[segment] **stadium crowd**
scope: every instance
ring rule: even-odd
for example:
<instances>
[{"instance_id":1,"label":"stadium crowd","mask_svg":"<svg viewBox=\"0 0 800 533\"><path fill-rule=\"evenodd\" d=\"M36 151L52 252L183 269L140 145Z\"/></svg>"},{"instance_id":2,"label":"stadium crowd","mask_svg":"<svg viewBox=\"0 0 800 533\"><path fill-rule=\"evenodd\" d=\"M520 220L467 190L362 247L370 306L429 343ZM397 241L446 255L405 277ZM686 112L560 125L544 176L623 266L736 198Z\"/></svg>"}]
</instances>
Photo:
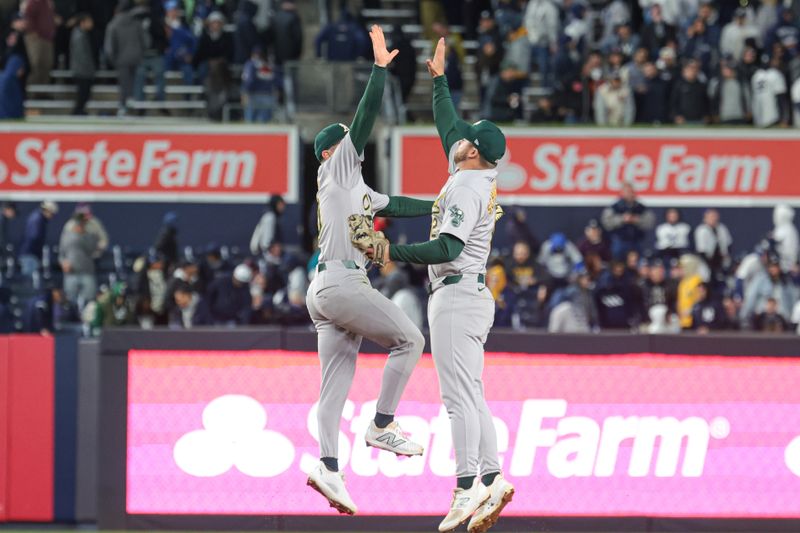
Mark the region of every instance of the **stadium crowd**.
<instances>
[{"instance_id":1,"label":"stadium crowd","mask_svg":"<svg viewBox=\"0 0 800 533\"><path fill-rule=\"evenodd\" d=\"M800 125L800 1L622 0L421 0L418 7L422 36L433 41L443 35L450 45L447 74L454 101L464 92L467 53L473 53L480 95L479 115L497 121L525 121L531 123L595 123L606 126L640 124L753 124L759 127ZM246 120L269 121L282 93L282 64L302 56L303 26L293 0L4 0L0 2L1 42L0 118L20 118L24 113L25 84L47 84L52 67L71 70L76 88L74 114L83 114L98 68L115 68L119 85L119 114L129 114L128 102L146 100L144 88L149 78L155 86L155 100L165 100L165 71L177 71L185 84L204 84L210 118L220 118L222 105L241 94ZM363 18L344 8L334 21L322 25L314 43L316 55L331 61L352 61L369 55ZM392 71L407 102L415 80L417 51L398 24L390 34L390 44L404 52ZM380 0L356 2L319 2L322 8L349 4L381 8ZM534 89L535 104L525 96L527 88Z\"/></svg>"},{"instance_id":2,"label":"stadium crowd","mask_svg":"<svg viewBox=\"0 0 800 533\"><path fill-rule=\"evenodd\" d=\"M800 241L792 207L781 205L774 207L774 226L753 251L734 253L734 240L716 209L708 209L695 229L682 221L679 209L666 209L664 221L656 221L653 212L638 200L632 187L624 186L620 198L586 223L583 237L572 242L563 232L553 233L541 242L527 223L523 209L511 208L498 224L510 244L509 249L494 249L487 268L486 284L496 299L495 326L519 329L547 329L553 332L638 331L654 333L731 330L800 333ZM22 235L9 235L9 222L17 216L15 204L6 201L1 212L5 283L0 291L0 331L49 332L70 327L90 336L109 326L190 328L204 325L233 326L276 324L293 325L309 324L305 303L306 288L316 271L317 253L305 254L286 244L289 238L281 220L286 205L280 197L273 197L253 230L248 251L231 253L226 247L210 244L200 251L178 246L178 215L168 211L149 251L124 258L88 204L80 204L60 232L58 248L45 247L50 220L59 208L54 202L44 202L26 217ZM426 270L418 266L397 263L368 269L374 287L396 302L421 328L425 326ZM10 299L21 295L8 287L33 287L15 315ZM381 218L375 223L393 236L394 230Z\"/></svg>"}]
</instances>

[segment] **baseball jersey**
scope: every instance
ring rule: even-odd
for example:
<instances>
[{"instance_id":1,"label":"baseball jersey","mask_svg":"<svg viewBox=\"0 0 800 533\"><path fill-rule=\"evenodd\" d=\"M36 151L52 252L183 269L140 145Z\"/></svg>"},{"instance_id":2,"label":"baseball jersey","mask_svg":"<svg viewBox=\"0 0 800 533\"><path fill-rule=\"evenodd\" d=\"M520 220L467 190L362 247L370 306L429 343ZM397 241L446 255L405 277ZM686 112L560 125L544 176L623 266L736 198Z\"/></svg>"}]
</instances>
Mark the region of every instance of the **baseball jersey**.
<instances>
[{"instance_id":1,"label":"baseball jersey","mask_svg":"<svg viewBox=\"0 0 800 533\"><path fill-rule=\"evenodd\" d=\"M371 215L385 208L389 202L389 197L376 192L365 184L361 172L361 164L363 160L363 154L358 154L348 132L341 141L331 157L320 165L317 178L318 188L317 198L318 212L318 242L320 250L319 262L335 260L353 260L361 267L369 260L351 244L348 217L353 214L364 214Z\"/></svg>"},{"instance_id":2,"label":"baseball jersey","mask_svg":"<svg viewBox=\"0 0 800 533\"><path fill-rule=\"evenodd\" d=\"M450 175L433 205L432 212L431 240L436 239L442 232L451 235L462 241L465 245L460 255L453 261L429 266L429 278L433 279L456 274L485 274L487 261L491 250L491 243L495 226L495 213L497 189L496 181L497 171L493 169L469 170L457 170L454 159L458 143L454 143L450 150L449 157L449 169Z\"/></svg>"},{"instance_id":3,"label":"baseball jersey","mask_svg":"<svg viewBox=\"0 0 800 533\"><path fill-rule=\"evenodd\" d=\"M752 79L752 86L753 92L752 101L754 124L759 127L764 127L774 125L780 118L780 112L777 99L778 96L784 94L787 90L785 78L781 72L773 68L757 70Z\"/></svg>"}]
</instances>

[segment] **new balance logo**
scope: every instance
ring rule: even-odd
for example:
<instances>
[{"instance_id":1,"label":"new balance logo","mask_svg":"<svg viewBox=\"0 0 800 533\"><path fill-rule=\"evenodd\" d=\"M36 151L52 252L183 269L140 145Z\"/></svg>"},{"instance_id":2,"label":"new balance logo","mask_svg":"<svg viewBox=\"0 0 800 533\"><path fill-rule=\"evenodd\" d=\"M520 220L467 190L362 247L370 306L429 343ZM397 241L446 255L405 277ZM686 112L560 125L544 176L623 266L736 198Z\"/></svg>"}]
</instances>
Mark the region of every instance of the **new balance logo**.
<instances>
[{"instance_id":1,"label":"new balance logo","mask_svg":"<svg viewBox=\"0 0 800 533\"><path fill-rule=\"evenodd\" d=\"M406 442L406 440L387 432L374 439L378 442L382 442L392 447L398 447Z\"/></svg>"}]
</instances>

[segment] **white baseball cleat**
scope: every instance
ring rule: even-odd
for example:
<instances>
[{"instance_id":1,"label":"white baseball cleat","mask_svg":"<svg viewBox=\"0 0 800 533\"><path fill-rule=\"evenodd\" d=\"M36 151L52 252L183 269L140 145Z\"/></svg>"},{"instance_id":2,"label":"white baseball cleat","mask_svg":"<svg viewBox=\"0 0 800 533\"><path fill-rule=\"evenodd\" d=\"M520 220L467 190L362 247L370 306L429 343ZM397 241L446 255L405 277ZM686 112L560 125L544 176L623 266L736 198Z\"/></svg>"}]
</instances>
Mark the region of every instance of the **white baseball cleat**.
<instances>
[{"instance_id":1,"label":"white baseball cleat","mask_svg":"<svg viewBox=\"0 0 800 533\"><path fill-rule=\"evenodd\" d=\"M415 456L423 454L424 448L420 445L411 441L408 435L402 430L397 422L393 421L384 428L378 428L373 420L367 430L365 436L365 440L367 445L392 452L399 456Z\"/></svg>"},{"instance_id":2,"label":"white baseball cleat","mask_svg":"<svg viewBox=\"0 0 800 533\"><path fill-rule=\"evenodd\" d=\"M488 488L490 496L477 510L468 524L468 533L484 533L492 527L497 521L501 512L504 508L512 499L514 493L514 489L513 485L503 478L502 474L498 474L492 483Z\"/></svg>"},{"instance_id":3,"label":"white baseball cleat","mask_svg":"<svg viewBox=\"0 0 800 533\"><path fill-rule=\"evenodd\" d=\"M452 532L471 517L476 511L490 496L488 488L483 485L478 477L476 477L470 489L464 489L458 488L454 490L453 498L449 512L439 526L439 531L445 533Z\"/></svg>"},{"instance_id":4,"label":"white baseball cleat","mask_svg":"<svg viewBox=\"0 0 800 533\"><path fill-rule=\"evenodd\" d=\"M321 461L310 473L308 479L307 484L326 498L331 506L343 514L353 515L357 512L357 508L347 492L344 481L344 474L340 472L331 472Z\"/></svg>"}]
</instances>

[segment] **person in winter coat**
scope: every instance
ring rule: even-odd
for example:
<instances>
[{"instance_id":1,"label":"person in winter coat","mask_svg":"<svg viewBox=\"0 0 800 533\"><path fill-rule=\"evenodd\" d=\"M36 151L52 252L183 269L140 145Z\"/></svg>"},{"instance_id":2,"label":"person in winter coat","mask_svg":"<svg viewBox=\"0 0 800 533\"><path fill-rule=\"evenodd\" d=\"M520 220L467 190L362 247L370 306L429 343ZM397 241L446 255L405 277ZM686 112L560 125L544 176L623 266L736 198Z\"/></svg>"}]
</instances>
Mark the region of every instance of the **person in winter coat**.
<instances>
[{"instance_id":1,"label":"person in winter coat","mask_svg":"<svg viewBox=\"0 0 800 533\"><path fill-rule=\"evenodd\" d=\"M728 229L720 220L719 212L715 209L708 209L704 214L703 221L695 230L694 234L696 250L705 261L712 273L717 277L723 275L730 266L731 262L732 237Z\"/></svg>"},{"instance_id":2,"label":"person in winter coat","mask_svg":"<svg viewBox=\"0 0 800 533\"><path fill-rule=\"evenodd\" d=\"M178 8L178 4L175 0L165 3L166 14L165 18L167 45L164 55L164 69L170 71L178 71L182 73L184 83L189 85L194 83L194 72L192 61L197 43L195 36L186 25Z\"/></svg>"},{"instance_id":3,"label":"person in winter coat","mask_svg":"<svg viewBox=\"0 0 800 533\"><path fill-rule=\"evenodd\" d=\"M565 287L568 283L570 274L576 269L583 266L583 258L577 247L571 242L566 237L563 233L558 232L551 235L541 246L537 261L544 266L550 279L550 285L551 291L556 289Z\"/></svg>"},{"instance_id":4,"label":"person in winter coat","mask_svg":"<svg viewBox=\"0 0 800 533\"><path fill-rule=\"evenodd\" d=\"M685 254L680 259L681 280L678 284L677 290L676 309L682 329L691 329L693 322L692 310L699 299L701 294L697 288L705 281L702 274L702 263L695 255Z\"/></svg>"},{"instance_id":5,"label":"person in winter coat","mask_svg":"<svg viewBox=\"0 0 800 533\"><path fill-rule=\"evenodd\" d=\"M784 204L778 204L773 210L773 219L774 227L771 235L772 239L775 243L775 248L780 260L780 264L782 271L789 272L797 266L798 258L798 253L800 253L800 238L798 235L798 231L793 222L795 214L794 209L788 205Z\"/></svg>"},{"instance_id":6,"label":"person in winter coat","mask_svg":"<svg viewBox=\"0 0 800 533\"><path fill-rule=\"evenodd\" d=\"M696 60L691 60L683 67L682 76L676 83L672 91L670 108L673 121L676 125L691 124L699 124L707 122L710 112L706 83L699 78L700 66Z\"/></svg>"},{"instance_id":7,"label":"person in winter coat","mask_svg":"<svg viewBox=\"0 0 800 533\"><path fill-rule=\"evenodd\" d=\"M776 300L777 312L786 319L791 317L794 306L798 299L798 289L781 268L780 259L775 253L768 256L766 272L758 273L746 287L741 311L741 315L744 320L751 320L756 315L764 311L767 305L767 301L772 298Z\"/></svg>"},{"instance_id":8,"label":"person in winter coat","mask_svg":"<svg viewBox=\"0 0 800 533\"><path fill-rule=\"evenodd\" d=\"M603 210L601 220L603 227L611 236L611 248L614 259L623 261L629 251L634 250L641 254L643 242L647 232L653 228L655 221L653 212L637 201L636 192L631 184L625 183L622 188L620 199L612 205Z\"/></svg>"},{"instance_id":9,"label":"person in winter coat","mask_svg":"<svg viewBox=\"0 0 800 533\"><path fill-rule=\"evenodd\" d=\"M746 124L752 115L751 111L752 107L751 89L750 84L741 80L732 64L724 62L721 66L721 76L713 78L709 84L708 88L711 105L711 113L721 124Z\"/></svg>"},{"instance_id":10,"label":"person in winter coat","mask_svg":"<svg viewBox=\"0 0 800 533\"><path fill-rule=\"evenodd\" d=\"M599 325L601 329L630 329L638 324L641 313L641 294L633 279L621 261L614 261L609 270L605 271L598 280L594 290L595 301L597 308Z\"/></svg>"},{"instance_id":11,"label":"person in winter coat","mask_svg":"<svg viewBox=\"0 0 800 533\"><path fill-rule=\"evenodd\" d=\"M594 108L596 125L611 127L630 126L633 122L635 114L634 98L630 87L623 85L621 75L617 72L611 74L605 84L601 85L595 93Z\"/></svg>"},{"instance_id":12,"label":"person in winter coat","mask_svg":"<svg viewBox=\"0 0 800 533\"><path fill-rule=\"evenodd\" d=\"M23 81L25 73L25 63L23 58L18 55L13 55L7 61L5 67L0 75L0 120L11 119L19 119L23 118L25 114L24 105L24 94Z\"/></svg>"},{"instance_id":13,"label":"person in winter coat","mask_svg":"<svg viewBox=\"0 0 800 533\"><path fill-rule=\"evenodd\" d=\"M277 94L281 85L279 74L269 65L262 49L256 46L251 57L244 66L242 74L242 99L245 107L244 114L246 122L269 122L272 118L273 112L277 105Z\"/></svg>"},{"instance_id":14,"label":"person in winter coat","mask_svg":"<svg viewBox=\"0 0 800 533\"><path fill-rule=\"evenodd\" d=\"M299 59L302 53L303 41L303 27L294 1L284 0L273 16L270 31L270 42L274 55L276 64L280 66L287 61L294 61ZM394 44L392 48L399 48Z\"/></svg>"},{"instance_id":15,"label":"person in winter coat","mask_svg":"<svg viewBox=\"0 0 800 533\"><path fill-rule=\"evenodd\" d=\"M58 210L58 206L55 202L45 201L40 204L39 208L30 214L26 222L22 242L19 249L19 257L22 276L29 276L40 267L43 254L43 248L45 243L48 224L50 219L54 217Z\"/></svg>"},{"instance_id":16,"label":"person in winter coat","mask_svg":"<svg viewBox=\"0 0 800 533\"><path fill-rule=\"evenodd\" d=\"M163 259L165 263L163 270L166 272L177 262L178 254L177 230L178 215L174 212L170 211L164 215L161 228L156 238L154 245L155 250Z\"/></svg>"},{"instance_id":17,"label":"person in winter coat","mask_svg":"<svg viewBox=\"0 0 800 533\"><path fill-rule=\"evenodd\" d=\"M97 285L95 274L94 254L97 248L97 237L86 230L87 220L85 214L79 213L72 217L73 223L68 231L62 232L59 244L59 260L64 276L63 282L65 295L68 301L81 307L96 297Z\"/></svg>"},{"instance_id":18,"label":"person in winter coat","mask_svg":"<svg viewBox=\"0 0 800 533\"><path fill-rule=\"evenodd\" d=\"M258 6L249 0L241 0L233 19L236 29L233 37L234 43L234 54L233 63L237 65L242 65L249 60L254 49L262 44L259 35L258 30L253 20L258 10Z\"/></svg>"},{"instance_id":19,"label":"person in winter coat","mask_svg":"<svg viewBox=\"0 0 800 533\"><path fill-rule=\"evenodd\" d=\"M70 65L76 85L76 94L75 103L72 115L86 115L85 107L91 96L91 88L94 80L96 68L93 45L91 39L91 33L94 27L94 22L91 16L87 13L79 15L77 24L72 30L70 41Z\"/></svg>"},{"instance_id":20,"label":"person in winter coat","mask_svg":"<svg viewBox=\"0 0 800 533\"><path fill-rule=\"evenodd\" d=\"M561 30L558 8L551 0L530 0L527 5L523 21L531 48L532 54L537 65L543 87L552 87L554 83L553 74L553 62L558 50L559 37Z\"/></svg>"},{"instance_id":21,"label":"person in winter coat","mask_svg":"<svg viewBox=\"0 0 800 533\"><path fill-rule=\"evenodd\" d=\"M656 227L656 242L655 246L657 255L664 261L669 261L673 259L677 259L689 250L690 244L691 226L681 220L680 210L674 208L668 208L665 214L665 222Z\"/></svg>"},{"instance_id":22,"label":"person in winter coat","mask_svg":"<svg viewBox=\"0 0 800 533\"><path fill-rule=\"evenodd\" d=\"M180 283L174 292L174 300L175 304L172 308L169 319L169 326L173 328L188 329L199 326L211 325L213 322L210 310L207 302L201 295L194 291L192 287L187 283Z\"/></svg>"},{"instance_id":23,"label":"person in winter coat","mask_svg":"<svg viewBox=\"0 0 800 533\"><path fill-rule=\"evenodd\" d=\"M126 115L128 111L128 100L133 97L136 72L144 57L145 45L147 37L143 27L135 11L131 9L129 0L122 0L114 17L107 27L104 46L106 56L116 70L119 81L119 115Z\"/></svg>"},{"instance_id":24,"label":"person in winter coat","mask_svg":"<svg viewBox=\"0 0 800 533\"><path fill-rule=\"evenodd\" d=\"M252 270L246 264L240 264L235 268L232 276L219 278L212 282L207 291L207 298L214 324L221 325L239 324L249 324L252 300L249 284L252 279Z\"/></svg>"},{"instance_id":25,"label":"person in winter coat","mask_svg":"<svg viewBox=\"0 0 800 533\"><path fill-rule=\"evenodd\" d=\"M676 31L675 27L665 22L663 17L661 4L655 3L650 7L650 21L643 26L641 33L641 39L640 44L648 49L651 59L656 59L660 49L664 47L667 43L676 39Z\"/></svg>"},{"instance_id":26,"label":"person in winter coat","mask_svg":"<svg viewBox=\"0 0 800 533\"><path fill-rule=\"evenodd\" d=\"M25 0L20 7L26 30L25 41L30 63L30 74L27 81L32 84L45 84L49 82L54 59L54 42L56 30L56 16L52 0Z\"/></svg>"},{"instance_id":27,"label":"person in winter coat","mask_svg":"<svg viewBox=\"0 0 800 533\"><path fill-rule=\"evenodd\" d=\"M670 81L664 77L654 63L646 63L643 67L642 72L644 76L643 85L638 98L639 105L637 107L637 122L648 124L659 124L666 123L669 118L668 104L670 92Z\"/></svg>"},{"instance_id":28,"label":"person in winter coat","mask_svg":"<svg viewBox=\"0 0 800 533\"><path fill-rule=\"evenodd\" d=\"M720 52L722 56L730 56L737 62L741 60L745 49L745 42L749 39L758 40L760 35L756 26L748 22L747 13L747 9L741 7L736 9L733 20L724 27L721 34L720 45Z\"/></svg>"},{"instance_id":29,"label":"person in winter coat","mask_svg":"<svg viewBox=\"0 0 800 533\"><path fill-rule=\"evenodd\" d=\"M366 38L354 18L347 10L343 8L339 21L335 23L331 23L323 27L315 40L316 56L331 61L342 61L347 62L352 61L365 54L368 44Z\"/></svg>"},{"instance_id":30,"label":"person in winter coat","mask_svg":"<svg viewBox=\"0 0 800 533\"><path fill-rule=\"evenodd\" d=\"M711 331L716 331L729 329L727 320L720 301L712 296L710 292L709 287L706 283L702 283L696 287L697 295L697 301L692 309L692 329L701 334Z\"/></svg>"},{"instance_id":31,"label":"person in winter coat","mask_svg":"<svg viewBox=\"0 0 800 533\"><path fill-rule=\"evenodd\" d=\"M250 250L252 254L257 256L266 254L270 246L274 242L283 242L284 238L281 225L281 218L286 206L285 202L281 196L275 195L270 198L267 210L265 211L255 228L250 241Z\"/></svg>"}]
</instances>

